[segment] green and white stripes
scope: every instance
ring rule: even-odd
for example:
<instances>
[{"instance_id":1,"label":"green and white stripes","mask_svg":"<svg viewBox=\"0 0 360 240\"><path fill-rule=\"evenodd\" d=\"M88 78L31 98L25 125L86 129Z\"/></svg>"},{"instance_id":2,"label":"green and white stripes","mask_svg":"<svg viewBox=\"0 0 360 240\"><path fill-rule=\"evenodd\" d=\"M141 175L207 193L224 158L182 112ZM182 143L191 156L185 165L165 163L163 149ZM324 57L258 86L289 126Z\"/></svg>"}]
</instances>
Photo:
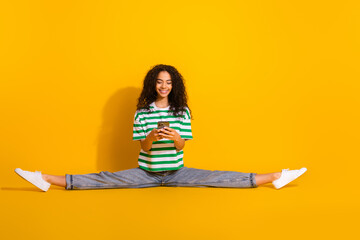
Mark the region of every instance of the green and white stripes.
<instances>
[{"instance_id":1,"label":"green and white stripes","mask_svg":"<svg viewBox=\"0 0 360 240\"><path fill-rule=\"evenodd\" d=\"M155 128L157 128L158 121L167 121L170 123L170 127L177 131L183 139L192 139L190 113L187 108L183 115L178 117L171 115L171 111L169 111L169 107L160 109L156 107L155 103L150 104L150 111L142 110L136 111L134 119L133 132L133 140L138 140L145 139L148 134ZM183 167L183 151L177 151L172 140L164 139L159 140L161 141L153 142L152 147L148 152L141 150L138 159L139 167L149 171L157 171L176 170Z\"/></svg>"}]
</instances>

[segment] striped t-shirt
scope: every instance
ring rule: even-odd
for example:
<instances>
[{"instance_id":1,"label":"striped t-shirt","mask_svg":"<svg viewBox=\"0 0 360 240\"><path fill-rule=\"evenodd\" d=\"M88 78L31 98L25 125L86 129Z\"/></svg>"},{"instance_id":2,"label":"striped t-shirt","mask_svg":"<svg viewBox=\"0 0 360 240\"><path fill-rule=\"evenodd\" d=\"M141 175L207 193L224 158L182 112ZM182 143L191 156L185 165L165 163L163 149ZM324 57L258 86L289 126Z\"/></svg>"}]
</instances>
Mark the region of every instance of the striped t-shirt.
<instances>
[{"instance_id":1,"label":"striped t-shirt","mask_svg":"<svg viewBox=\"0 0 360 240\"><path fill-rule=\"evenodd\" d=\"M170 124L170 128L175 129L184 140L192 139L191 122L190 112L187 107L186 110L181 116L177 117L170 113L169 107L163 108L158 108L154 102L150 106L150 111L145 109L137 110L134 117L133 134L133 140L140 140L145 139L148 134L155 128L157 128L158 121L168 121ZM139 167L148 171L158 171L177 170L183 167L183 151L177 151L175 147L174 141L163 138L158 141L154 141L150 150L146 152L141 149L138 160Z\"/></svg>"}]
</instances>

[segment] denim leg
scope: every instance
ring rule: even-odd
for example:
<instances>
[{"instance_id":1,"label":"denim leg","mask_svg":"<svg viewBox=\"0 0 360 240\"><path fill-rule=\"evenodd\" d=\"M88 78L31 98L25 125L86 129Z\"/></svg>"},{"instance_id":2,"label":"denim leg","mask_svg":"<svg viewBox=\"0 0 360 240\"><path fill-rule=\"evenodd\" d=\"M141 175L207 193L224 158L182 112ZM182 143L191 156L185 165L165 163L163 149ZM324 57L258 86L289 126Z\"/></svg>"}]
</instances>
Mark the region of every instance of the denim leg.
<instances>
[{"instance_id":1,"label":"denim leg","mask_svg":"<svg viewBox=\"0 0 360 240\"><path fill-rule=\"evenodd\" d=\"M135 168L116 172L103 171L99 173L95 173L76 175L66 174L66 185L65 189L69 190L78 189L94 189L117 188L136 188L155 187L161 185L161 180L158 176L151 174L146 171L141 169L139 168Z\"/></svg>"},{"instance_id":2,"label":"denim leg","mask_svg":"<svg viewBox=\"0 0 360 240\"><path fill-rule=\"evenodd\" d=\"M168 186L199 187L216 187L239 188L244 188L257 187L255 179L255 173L245 173L233 171L222 171L214 170L216 171L183 167L172 174L165 177L165 181L163 185Z\"/></svg>"}]
</instances>

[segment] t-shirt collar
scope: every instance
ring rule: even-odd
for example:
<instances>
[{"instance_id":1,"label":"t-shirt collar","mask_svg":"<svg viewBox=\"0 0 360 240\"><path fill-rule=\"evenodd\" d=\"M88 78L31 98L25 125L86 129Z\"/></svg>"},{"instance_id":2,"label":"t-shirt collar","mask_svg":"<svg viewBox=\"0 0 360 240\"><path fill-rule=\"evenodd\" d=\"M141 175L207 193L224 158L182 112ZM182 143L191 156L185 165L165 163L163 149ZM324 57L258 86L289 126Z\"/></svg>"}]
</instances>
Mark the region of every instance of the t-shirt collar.
<instances>
[{"instance_id":1,"label":"t-shirt collar","mask_svg":"<svg viewBox=\"0 0 360 240\"><path fill-rule=\"evenodd\" d=\"M156 106L155 102L154 102L149 105L153 107L154 107L155 110L169 110L170 106L169 106L165 108L160 108Z\"/></svg>"}]
</instances>

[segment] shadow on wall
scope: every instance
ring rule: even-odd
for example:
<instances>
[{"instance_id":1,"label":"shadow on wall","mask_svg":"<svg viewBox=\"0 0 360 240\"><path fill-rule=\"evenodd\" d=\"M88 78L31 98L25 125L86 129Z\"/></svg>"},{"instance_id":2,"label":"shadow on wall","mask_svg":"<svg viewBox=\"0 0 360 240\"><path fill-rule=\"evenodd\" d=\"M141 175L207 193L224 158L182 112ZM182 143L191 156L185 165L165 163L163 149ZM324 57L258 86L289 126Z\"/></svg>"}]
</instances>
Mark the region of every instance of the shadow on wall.
<instances>
[{"instance_id":1,"label":"shadow on wall","mask_svg":"<svg viewBox=\"0 0 360 240\"><path fill-rule=\"evenodd\" d=\"M102 125L98 137L97 162L97 171L107 171L114 172L138 167L137 160L140 149L140 145L138 141L132 141L133 125L133 121L136 108L137 100L142 90L139 88L128 87L117 91L107 102L104 108L102 118Z\"/></svg>"}]
</instances>

